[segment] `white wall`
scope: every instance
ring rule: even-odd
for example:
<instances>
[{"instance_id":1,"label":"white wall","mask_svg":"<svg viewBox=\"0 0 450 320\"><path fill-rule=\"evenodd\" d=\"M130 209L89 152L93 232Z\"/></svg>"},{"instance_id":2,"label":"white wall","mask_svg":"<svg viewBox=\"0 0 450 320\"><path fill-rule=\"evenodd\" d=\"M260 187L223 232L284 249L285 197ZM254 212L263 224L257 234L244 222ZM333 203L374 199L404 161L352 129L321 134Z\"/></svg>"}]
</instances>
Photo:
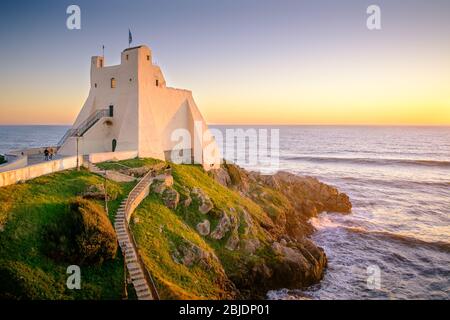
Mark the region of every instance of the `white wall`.
<instances>
[{"instance_id":1,"label":"white wall","mask_svg":"<svg viewBox=\"0 0 450 320\"><path fill-rule=\"evenodd\" d=\"M77 156L60 159L51 161L44 162L39 164L33 165L18 169L4 172L0 172L0 187L9 185L14 184L20 181L24 181L28 180L44 175L68 169L75 168L77 164ZM83 161L83 157L79 155L79 165L81 166Z\"/></svg>"}]
</instances>

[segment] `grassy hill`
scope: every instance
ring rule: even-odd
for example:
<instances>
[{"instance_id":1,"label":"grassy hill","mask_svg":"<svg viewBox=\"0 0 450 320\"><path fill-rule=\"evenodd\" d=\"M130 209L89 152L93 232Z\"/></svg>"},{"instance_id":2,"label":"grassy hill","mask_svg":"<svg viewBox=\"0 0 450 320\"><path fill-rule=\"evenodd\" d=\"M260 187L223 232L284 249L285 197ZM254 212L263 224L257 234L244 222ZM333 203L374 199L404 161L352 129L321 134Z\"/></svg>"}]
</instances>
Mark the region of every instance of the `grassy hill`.
<instances>
[{"instance_id":1,"label":"grassy hill","mask_svg":"<svg viewBox=\"0 0 450 320\"><path fill-rule=\"evenodd\" d=\"M42 177L27 182L0 188L0 298L27 299L121 299L123 290L123 260L119 253L115 260L104 263L101 267L95 266L81 266L81 290L70 290L66 288L67 267L74 262L68 261L56 261L45 255L45 231L68 210L69 202L82 193L90 186L102 184L103 179L84 170L78 171L71 170ZM109 180L108 189L118 194L118 198L110 204L110 213L114 212L121 200L132 186L124 184L119 185Z\"/></svg>"},{"instance_id":2,"label":"grassy hill","mask_svg":"<svg viewBox=\"0 0 450 320\"><path fill-rule=\"evenodd\" d=\"M269 177L253 174L232 165L225 165L218 171L206 173L200 166L167 164L153 159L134 159L124 161L99 164L101 168L141 176L147 169L156 170L155 174L164 173L162 182L154 182L150 194L136 210L131 221L131 227L144 262L154 279L162 299L211 299L264 298L266 290L285 287L298 288L321 280L326 263L325 253L306 238L312 230L306 219L324 210L348 211L348 197L312 178L300 178L286 173ZM85 170L69 170L0 189L0 298L25 299L122 299L124 285L123 260L119 250L115 259L106 261L101 265L82 265L82 290L70 290L66 288L66 268L77 261L55 259L45 250L49 245L48 230L60 228L59 236L49 239L65 238L64 234L70 234L69 226L59 222L62 216L70 215L70 203L87 190L104 183L104 179ZM108 181L107 189L115 200L109 202L109 218L111 222L120 202L131 190L135 183L119 183ZM105 201L90 199L96 209L100 210ZM128 287L132 299L134 292Z\"/></svg>"}]
</instances>

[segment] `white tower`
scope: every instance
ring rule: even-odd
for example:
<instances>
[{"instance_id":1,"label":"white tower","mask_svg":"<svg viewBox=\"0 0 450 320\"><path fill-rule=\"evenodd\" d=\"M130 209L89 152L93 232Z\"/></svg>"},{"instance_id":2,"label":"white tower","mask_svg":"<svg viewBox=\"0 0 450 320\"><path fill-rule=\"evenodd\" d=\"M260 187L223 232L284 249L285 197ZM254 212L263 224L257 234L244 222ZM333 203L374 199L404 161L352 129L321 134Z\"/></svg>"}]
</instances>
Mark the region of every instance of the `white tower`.
<instances>
[{"instance_id":1,"label":"white tower","mask_svg":"<svg viewBox=\"0 0 450 320\"><path fill-rule=\"evenodd\" d=\"M139 157L149 157L165 160L170 160L170 155L174 150L188 158L192 158L197 163L202 163L205 169L215 168L219 166L220 153L215 143L211 138L206 124L194 101L191 91L167 87L164 77L159 67L153 64L151 51L146 45L127 49L122 52L120 65L104 67L104 57L94 56L91 60L91 86L89 95L76 120L72 127L60 141L59 155L77 155L77 138L79 154L87 154L104 152L137 151ZM180 141L174 141L172 135L177 128L183 130L191 136L187 144L180 146Z\"/></svg>"}]
</instances>

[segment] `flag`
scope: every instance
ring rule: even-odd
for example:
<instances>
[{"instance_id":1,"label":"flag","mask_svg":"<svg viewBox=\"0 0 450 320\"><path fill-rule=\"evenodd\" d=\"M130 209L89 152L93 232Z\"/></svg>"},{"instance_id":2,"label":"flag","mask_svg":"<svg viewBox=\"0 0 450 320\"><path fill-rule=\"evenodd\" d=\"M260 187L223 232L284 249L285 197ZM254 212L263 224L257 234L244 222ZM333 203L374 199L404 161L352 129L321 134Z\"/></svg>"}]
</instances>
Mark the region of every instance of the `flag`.
<instances>
[{"instance_id":1,"label":"flag","mask_svg":"<svg viewBox=\"0 0 450 320\"><path fill-rule=\"evenodd\" d=\"M129 30L129 39L128 37L129 47L131 45L132 41L132 35L130 29Z\"/></svg>"}]
</instances>

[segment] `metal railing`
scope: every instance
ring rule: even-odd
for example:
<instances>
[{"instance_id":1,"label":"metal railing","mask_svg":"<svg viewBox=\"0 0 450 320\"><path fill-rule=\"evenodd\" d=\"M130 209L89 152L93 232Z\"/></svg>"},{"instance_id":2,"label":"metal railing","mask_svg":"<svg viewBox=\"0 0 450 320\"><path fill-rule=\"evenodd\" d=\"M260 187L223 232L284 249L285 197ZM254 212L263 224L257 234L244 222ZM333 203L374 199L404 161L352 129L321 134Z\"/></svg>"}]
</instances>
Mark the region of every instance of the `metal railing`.
<instances>
[{"instance_id":1,"label":"metal railing","mask_svg":"<svg viewBox=\"0 0 450 320\"><path fill-rule=\"evenodd\" d=\"M134 205L134 201L143 193L146 192L145 188L151 186L147 186L153 177L153 172L149 171L136 185L129 194L129 196L125 205L125 216L126 232L127 232L132 245L135 251L137 260L142 270L143 270L146 281L150 288L152 295L155 300L161 300L155 284L153 278L142 260L138 250L138 246L133 234L130 229L129 224L129 220L133 212L132 207ZM139 191L137 190L142 187L142 190Z\"/></svg>"},{"instance_id":2,"label":"metal railing","mask_svg":"<svg viewBox=\"0 0 450 320\"><path fill-rule=\"evenodd\" d=\"M66 140L70 137L80 137L94 125L102 118L111 116L110 110L108 109L101 109L96 112L90 116L77 127L78 128L68 130L58 143L58 147L62 146Z\"/></svg>"}]
</instances>

